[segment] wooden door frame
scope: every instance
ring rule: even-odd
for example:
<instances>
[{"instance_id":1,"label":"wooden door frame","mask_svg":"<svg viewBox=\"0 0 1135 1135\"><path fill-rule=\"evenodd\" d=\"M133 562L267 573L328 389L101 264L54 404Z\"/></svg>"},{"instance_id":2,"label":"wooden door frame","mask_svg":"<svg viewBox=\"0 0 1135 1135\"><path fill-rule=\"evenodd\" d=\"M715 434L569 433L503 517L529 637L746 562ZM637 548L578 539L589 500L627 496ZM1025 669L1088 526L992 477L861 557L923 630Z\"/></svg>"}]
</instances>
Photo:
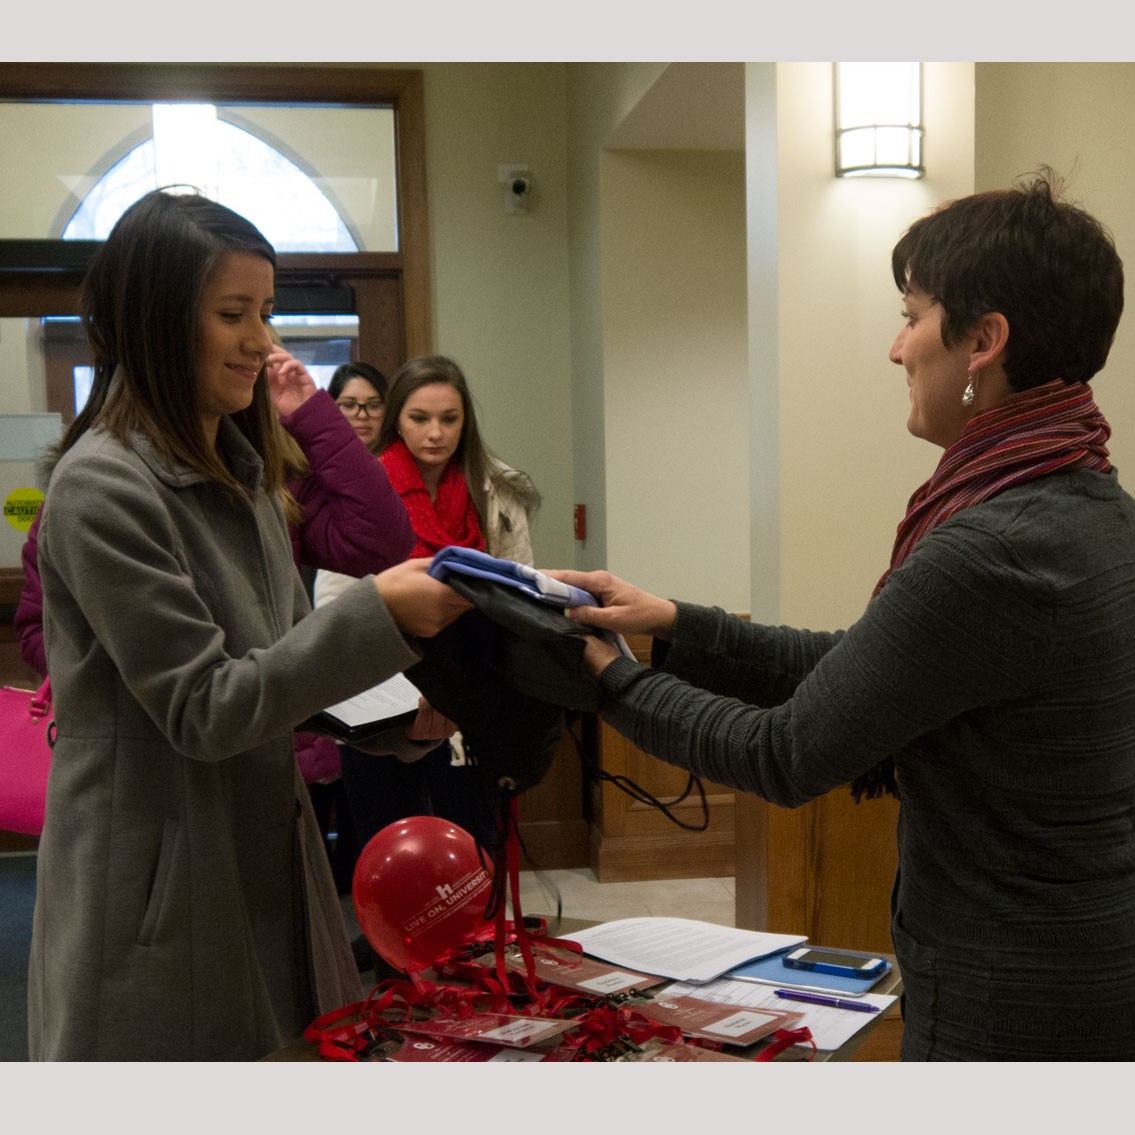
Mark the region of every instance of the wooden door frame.
<instances>
[{"instance_id":1,"label":"wooden door frame","mask_svg":"<svg viewBox=\"0 0 1135 1135\"><path fill-rule=\"evenodd\" d=\"M395 132L399 250L380 254L383 274L400 278L404 358L433 352L425 162L424 82L421 70L330 66L169 63L1 63L0 68L0 99L12 101L115 101L119 100L172 101L186 100L217 103L270 102L392 106L395 112ZM302 268L303 254L281 254L281 268Z\"/></svg>"}]
</instances>

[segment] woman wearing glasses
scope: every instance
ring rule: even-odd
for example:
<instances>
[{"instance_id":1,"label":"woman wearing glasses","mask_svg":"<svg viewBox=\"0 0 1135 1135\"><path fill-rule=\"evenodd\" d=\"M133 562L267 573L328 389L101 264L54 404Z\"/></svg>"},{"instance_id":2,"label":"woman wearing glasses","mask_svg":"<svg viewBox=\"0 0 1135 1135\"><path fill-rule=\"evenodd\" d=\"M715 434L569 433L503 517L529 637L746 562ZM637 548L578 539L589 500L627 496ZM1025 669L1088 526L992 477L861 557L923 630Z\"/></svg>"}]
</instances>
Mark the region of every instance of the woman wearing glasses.
<instances>
[{"instance_id":1,"label":"woman wearing glasses","mask_svg":"<svg viewBox=\"0 0 1135 1135\"><path fill-rule=\"evenodd\" d=\"M382 421L387 388L387 381L384 375L374 367L364 362L353 362L339 366L333 374L328 386L328 392L348 420L355 433L371 451L377 454L377 444Z\"/></svg>"}]
</instances>

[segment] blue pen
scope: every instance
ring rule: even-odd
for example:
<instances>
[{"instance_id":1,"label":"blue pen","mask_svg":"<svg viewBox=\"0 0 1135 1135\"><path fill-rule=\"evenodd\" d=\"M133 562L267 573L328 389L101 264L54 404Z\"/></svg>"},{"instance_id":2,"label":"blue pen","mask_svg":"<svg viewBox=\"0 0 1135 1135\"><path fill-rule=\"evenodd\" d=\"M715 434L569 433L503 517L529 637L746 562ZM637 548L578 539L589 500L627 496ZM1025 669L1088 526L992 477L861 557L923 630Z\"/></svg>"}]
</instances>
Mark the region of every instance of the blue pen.
<instances>
[{"instance_id":1,"label":"blue pen","mask_svg":"<svg viewBox=\"0 0 1135 1135\"><path fill-rule=\"evenodd\" d=\"M880 1007L870 1003L825 996L799 991L777 989L773 991L777 997L820 1005L871 1013L878 1012Z\"/></svg>"}]
</instances>

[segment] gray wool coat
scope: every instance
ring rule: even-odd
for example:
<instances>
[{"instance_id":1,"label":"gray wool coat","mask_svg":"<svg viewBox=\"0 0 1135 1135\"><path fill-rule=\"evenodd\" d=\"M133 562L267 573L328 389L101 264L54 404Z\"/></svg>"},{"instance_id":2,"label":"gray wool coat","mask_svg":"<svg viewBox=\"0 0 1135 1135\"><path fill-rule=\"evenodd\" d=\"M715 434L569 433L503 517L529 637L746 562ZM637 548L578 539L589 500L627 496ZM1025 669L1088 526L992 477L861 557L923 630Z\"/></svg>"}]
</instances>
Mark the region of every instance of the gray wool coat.
<instances>
[{"instance_id":1,"label":"gray wool coat","mask_svg":"<svg viewBox=\"0 0 1135 1135\"><path fill-rule=\"evenodd\" d=\"M139 435L127 448L101 430L88 432L60 461L51 478L38 547L45 599L45 634L58 729L40 848L29 980L29 1046L32 1059L246 1060L258 1058L295 1039L316 1015L359 998L361 991L334 884L293 751L292 729L311 715L412 665L419 655L402 638L368 576L328 608L312 613L297 572L280 502L264 493L260 460L232 423L223 418L217 446L252 497L242 500L189 470L166 465Z\"/></svg>"}]
</instances>

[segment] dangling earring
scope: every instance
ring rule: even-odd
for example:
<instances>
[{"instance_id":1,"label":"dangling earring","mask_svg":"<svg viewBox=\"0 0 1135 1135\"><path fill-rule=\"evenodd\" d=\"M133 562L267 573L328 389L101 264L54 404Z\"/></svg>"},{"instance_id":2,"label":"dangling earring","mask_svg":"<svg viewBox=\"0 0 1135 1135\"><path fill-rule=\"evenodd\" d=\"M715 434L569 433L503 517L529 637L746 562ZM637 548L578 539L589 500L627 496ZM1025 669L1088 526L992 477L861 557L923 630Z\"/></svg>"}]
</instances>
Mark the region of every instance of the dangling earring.
<instances>
[{"instance_id":1,"label":"dangling earring","mask_svg":"<svg viewBox=\"0 0 1135 1135\"><path fill-rule=\"evenodd\" d=\"M968 407L972 405L975 400L976 394L976 376L972 373L968 375L969 380L961 399L963 406Z\"/></svg>"}]
</instances>

